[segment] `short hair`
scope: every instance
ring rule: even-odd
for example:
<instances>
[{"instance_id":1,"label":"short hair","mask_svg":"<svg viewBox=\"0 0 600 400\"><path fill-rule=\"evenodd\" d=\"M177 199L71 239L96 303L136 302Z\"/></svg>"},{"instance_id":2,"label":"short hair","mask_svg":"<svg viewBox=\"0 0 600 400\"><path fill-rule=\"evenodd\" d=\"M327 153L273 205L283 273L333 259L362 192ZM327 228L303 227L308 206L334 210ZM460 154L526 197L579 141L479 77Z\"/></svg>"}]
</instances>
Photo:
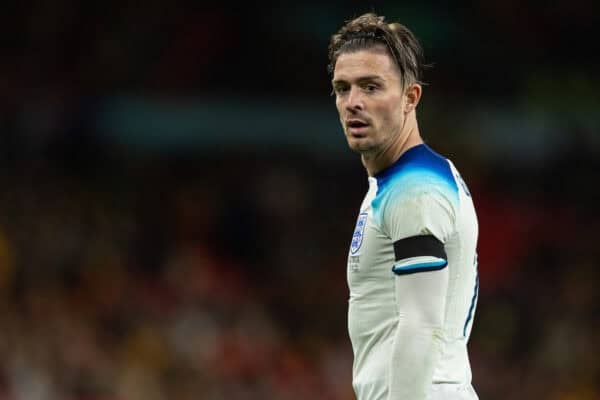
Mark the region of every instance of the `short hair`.
<instances>
[{"instance_id":1,"label":"short hair","mask_svg":"<svg viewBox=\"0 0 600 400\"><path fill-rule=\"evenodd\" d=\"M341 54L374 48L383 46L397 66L400 72L402 86L408 83L424 83L421 81L423 66L423 50L419 42L411 31L405 26L399 23L387 23L384 16L380 16L373 13L367 13L347 22L336 34L331 36L328 51L329 62L328 67L329 74L333 74L337 60Z\"/></svg>"}]
</instances>

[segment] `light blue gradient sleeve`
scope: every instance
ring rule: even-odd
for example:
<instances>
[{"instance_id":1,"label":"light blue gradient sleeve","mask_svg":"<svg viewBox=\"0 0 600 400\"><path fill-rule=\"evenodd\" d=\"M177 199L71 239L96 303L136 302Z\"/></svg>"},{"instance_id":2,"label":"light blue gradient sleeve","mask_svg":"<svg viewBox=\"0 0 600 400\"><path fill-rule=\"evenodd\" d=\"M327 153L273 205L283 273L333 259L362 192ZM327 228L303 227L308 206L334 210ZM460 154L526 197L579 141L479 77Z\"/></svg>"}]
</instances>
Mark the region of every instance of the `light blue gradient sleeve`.
<instances>
[{"instance_id":1,"label":"light blue gradient sleeve","mask_svg":"<svg viewBox=\"0 0 600 400\"><path fill-rule=\"evenodd\" d=\"M375 222L390 236L393 242L408 237L420 235L433 235L444 244L453 231L458 207L458 188L449 167L448 172L410 166L400 171L385 177L381 181L377 195L372 204Z\"/></svg>"}]
</instances>

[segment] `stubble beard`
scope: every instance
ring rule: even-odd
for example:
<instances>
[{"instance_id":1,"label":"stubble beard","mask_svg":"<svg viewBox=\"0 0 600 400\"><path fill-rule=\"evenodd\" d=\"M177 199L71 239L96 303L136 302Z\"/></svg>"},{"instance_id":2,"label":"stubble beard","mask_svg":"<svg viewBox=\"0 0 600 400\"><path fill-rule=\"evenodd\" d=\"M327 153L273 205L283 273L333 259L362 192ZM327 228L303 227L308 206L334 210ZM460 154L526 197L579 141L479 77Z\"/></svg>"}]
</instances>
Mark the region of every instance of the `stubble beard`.
<instances>
[{"instance_id":1,"label":"stubble beard","mask_svg":"<svg viewBox=\"0 0 600 400\"><path fill-rule=\"evenodd\" d=\"M376 153L379 146L374 141L372 137L368 134L364 137L357 139L352 137L349 133L345 131L345 134L348 146L353 152L359 154L364 157L368 157L368 156Z\"/></svg>"},{"instance_id":2,"label":"stubble beard","mask_svg":"<svg viewBox=\"0 0 600 400\"><path fill-rule=\"evenodd\" d=\"M373 153L376 147L373 144L369 143L349 143L349 148L354 152L361 155L367 155Z\"/></svg>"},{"instance_id":3,"label":"stubble beard","mask_svg":"<svg viewBox=\"0 0 600 400\"><path fill-rule=\"evenodd\" d=\"M383 135L383 138L378 138L381 140L377 141L372 137L367 137L365 142L354 143L354 145L349 144L350 147L355 153L360 154L364 164L368 160L374 160L382 156L393 148L396 142L402 139L401 134L401 130L397 129L395 134Z\"/></svg>"},{"instance_id":4,"label":"stubble beard","mask_svg":"<svg viewBox=\"0 0 600 400\"><path fill-rule=\"evenodd\" d=\"M349 136L347 136L348 145L351 150L356 153L361 155L365 159L369 159L375 157L383 151L390 144L384 140L378 142L374 137L367 135L366 137L356 140Z\"/></svg>"}]
</instances>

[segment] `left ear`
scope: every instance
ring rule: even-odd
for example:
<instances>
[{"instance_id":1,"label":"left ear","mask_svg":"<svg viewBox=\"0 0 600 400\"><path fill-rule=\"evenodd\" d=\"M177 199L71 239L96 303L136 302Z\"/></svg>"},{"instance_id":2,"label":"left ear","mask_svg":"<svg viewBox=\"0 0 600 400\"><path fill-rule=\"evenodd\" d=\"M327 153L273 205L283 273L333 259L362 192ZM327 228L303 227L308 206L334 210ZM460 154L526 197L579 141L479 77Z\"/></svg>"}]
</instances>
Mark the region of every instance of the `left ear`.
<instances>
[{"instance_id":1,"label":"left ear","mask_svg":"<svg viewBox=\"0 0 600 400\"><path fill-rule=\"evenodd\" d=\"M413 83L409 85L405 91L406 100L404 108L405 115L415 110L420 100L422 92L422 86L417 83Z\"/></svg>"}]
</instances>

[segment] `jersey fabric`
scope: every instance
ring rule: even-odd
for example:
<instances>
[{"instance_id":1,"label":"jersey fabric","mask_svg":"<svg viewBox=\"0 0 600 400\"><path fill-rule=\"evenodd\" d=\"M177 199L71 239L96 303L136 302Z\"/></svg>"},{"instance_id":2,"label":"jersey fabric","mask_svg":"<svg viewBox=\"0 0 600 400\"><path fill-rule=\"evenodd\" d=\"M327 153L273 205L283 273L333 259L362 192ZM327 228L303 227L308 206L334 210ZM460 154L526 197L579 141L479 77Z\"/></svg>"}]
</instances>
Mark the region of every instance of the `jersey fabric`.
<instances>
[{"instance_id":1,"label":"jersey fabric","mask_svg":"<svg viewBox=\"0 0 600 400\"><path fill-rule=\"evenodd\" d=\"M471 371L467 351L467 346L476 306L478 287L476 248L478 226L474 205L467 187L452 162L436 153L424 143L407 150L393 165L368 179L369 189L362 203L350 247L347 268L349 290L348 327L354 354L353 373L353 387L358 400L478 399L471 385Z\"/></svg>"}]
</instances>

